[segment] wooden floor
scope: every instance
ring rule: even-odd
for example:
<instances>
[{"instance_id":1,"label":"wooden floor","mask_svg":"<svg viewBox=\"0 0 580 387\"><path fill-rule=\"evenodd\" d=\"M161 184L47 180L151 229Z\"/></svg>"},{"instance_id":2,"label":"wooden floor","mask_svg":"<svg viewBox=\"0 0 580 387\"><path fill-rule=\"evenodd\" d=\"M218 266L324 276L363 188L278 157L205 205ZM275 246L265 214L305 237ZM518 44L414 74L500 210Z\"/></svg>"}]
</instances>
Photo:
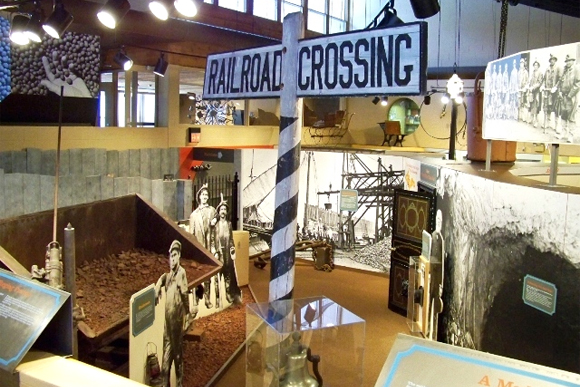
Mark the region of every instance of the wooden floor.
<instances>
[{"instance_id":1,"label":"wooden floor","mask_svg":"<svg viewBox=\"0 0 580 387\"><path fill-rule=\"evenodd\" d=\"M331 272L315 270L311 261L297 259L294 292L294 298L300 298L316 296L326 296L366 321L364 367L364 379L363 386L374 386L392 345L398 333L409 333L405 317L395 313L388 309L388 294L389 280L387 275L337 267ZM234 361L222 377L213 385L220 387L236 387L245 385L245 353L243 350L239 357ZM250 264L250 285L258 302L268 302L269 273L270 264L263 271Z\"/></svg>"}]
</instances>

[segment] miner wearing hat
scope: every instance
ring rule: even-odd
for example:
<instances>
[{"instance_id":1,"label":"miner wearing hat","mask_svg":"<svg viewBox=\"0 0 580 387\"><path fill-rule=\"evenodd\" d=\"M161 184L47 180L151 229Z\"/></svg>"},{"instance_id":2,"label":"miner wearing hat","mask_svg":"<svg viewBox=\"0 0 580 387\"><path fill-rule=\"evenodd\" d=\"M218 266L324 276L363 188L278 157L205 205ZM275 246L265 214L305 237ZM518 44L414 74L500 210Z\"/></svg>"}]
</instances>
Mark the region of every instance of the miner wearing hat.
<instances>
[{"instance_id":1,"label":"miner wearing hat","mask_svg":"<svg viewBox=\"0 0 580 387\"><path fill-rule=\"evenodd\" d=\"M560 88L560 115L562 126L562 135L565 136L568 142L573 142L574 136L576 110L579 102L578 99L578 92L580 89L580 69L576 63L576 60L573 56L567 55L565 59L565 66L562 74Z\"/></svg>"},{"instance_id":2,"label":"miner wearing hat","mask_svg":"<svg viewBox=\"0 0 580 387\"><path fill-rule=\"evenodd\" d=\"M530 111L531 115L531 124L536 128L538 124L538 115L540 107L541 99L541 87L543 83L543 75L540 70L540 64L538 60L533 61L533 69L530 77L529 84Z\"/></svg>"},{"instance_id":3,"label":"miner wearing hat","mask_svg":"<svg viewBox=\"0 0 580 387\"><path fill-rule=\"evenodd\" d=\"M210 250L211 229L211 221L215 218L216 212L215 208L208 204L209 197L208 184L203 184L196 194L197 208L191 213L189 221L189 227L190 231L203 246L208 250ZM211 295L210 289L211 279L203 283L205 304L208 309L213 307L210 297Z\"/></svg>"},{"instance_id":4,"label":"miner wearing hat","mask_svg":"<svg viewBox=\"0 0 580 387\"><path fill-rule=\"evenodd\" d=\"M190 309L188 284L185 269L180 265L181 249L181 243L175 239L171 244L169 251L169 257L170 271L162 275L158 280L155 286L156 304L159 302L163 288L165 291L165 321L163 337L163 351L162 370L163 386L168 387L169 383L171 367L175 364L176 383L178 387L182 387L183 373L183 335L187 327L185 322L193 319L186 319L190 313L195 314L197 313L195 305L192 312Z\"/></svg>"},{"instance_id":5,"label":"miner wearing hat","mask_svg":"<svg viewBox=\"0 0 580 387\"><path fill-rule=\"evenodd\" d=\"M520 67L518 75L519 91L518 99L519 103L519 107L518 118L519 121L528 122L527 107L528 103L527 96L527 90L528 86L529 76L526 59L522 56L520 59Z\"/></svg>"},{"instance_id":6,"label":"miner wearing hat","mask_svg":"<svg viewBox=\"0 0 580 387\"><path fill-rule=\"evenodd\" d=\"M557 57L550 54L549 65L544 75L543 96L543 111L544 115L542 128L544 129L542 133L547 133L547 130L552 128L551 119L553 113L554 115L554 123L553 128L558 134L560 129L557 125L557 103L558 99L557 96L558 86L561 75L561 68L557 66L556 67Z\"/></svg>"},{"instance_id":7,"label":"miner wearing hat","mask_svg":"<svg viewBox=\"0 0 580 387\"><path fill-rule=\"evenodd\" d=\"M226 298L228 303L241 304L241 292L237 280L235 265L236 252L233 237L233 232L231 223L227 218L229 210L228 202L222 199L217 208L217 219L213 228L212 251L214 254L223 264L221 272L225 283Z\"/></svg>"}]
</instances>

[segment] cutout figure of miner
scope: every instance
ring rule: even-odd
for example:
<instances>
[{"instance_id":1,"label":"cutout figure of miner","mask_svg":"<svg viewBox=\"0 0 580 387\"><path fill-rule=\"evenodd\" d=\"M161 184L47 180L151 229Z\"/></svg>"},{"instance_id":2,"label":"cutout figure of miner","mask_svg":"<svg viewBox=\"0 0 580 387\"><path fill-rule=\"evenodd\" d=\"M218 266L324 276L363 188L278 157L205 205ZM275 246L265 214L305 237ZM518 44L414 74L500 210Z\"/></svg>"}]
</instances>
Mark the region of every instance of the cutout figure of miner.
<instances>
[{"instance_id":1,"label":"cutout figure of miner","mask_svg":"<svg viewBox=\"0 0 580 387\"><path fill-rule=\"evenodd\" d=\"M169 255L170 271L162 275L158 280L155 286L156 304L158 303L163 288L165 291L165 321L163 339L163 357L161 370L162 372L163 386L168 387L169 385L171 366L175 364L176 383L177 387L182 387L183 373L183 335L188 329L191 322L197 313L197 307L195 304L191 311L190 309L188 284L185 269L180 265L181 251L181 243L175 239L171 245L169 251Z\"/></svg>"},{"instance_id":2,"label":"cutout figure of miner","mask_svg":"<svg viewBox=\"0 0 580 387\"><path fill-rule=\"evenodd\" d=\"M223 276L225 285L226 299L228 303L241 304L241 291L238 284L235 266L235 260L236 256L235 245L233 238L232 224L228 219L229 206L223 198L216 208L217 212L217 218L212 222L213 226L212 248L211 251L223 264L221 272Z\"/></svg>"}]
</instances>

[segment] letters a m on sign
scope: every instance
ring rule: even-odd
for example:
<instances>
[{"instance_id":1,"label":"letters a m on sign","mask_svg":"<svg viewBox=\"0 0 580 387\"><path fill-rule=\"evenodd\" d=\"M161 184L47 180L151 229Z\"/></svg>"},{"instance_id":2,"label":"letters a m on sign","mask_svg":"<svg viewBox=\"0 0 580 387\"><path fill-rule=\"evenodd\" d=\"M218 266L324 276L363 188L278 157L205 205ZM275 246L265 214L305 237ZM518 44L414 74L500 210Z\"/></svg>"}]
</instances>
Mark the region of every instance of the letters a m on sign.
<instances>
[{"instance_id":1,"label":"letters a m on sign","mask_svg":"<svg viewBox=\"0 0 580 387\"><path fill-rule=\"evenodd\" d=\"M298 48L297 69L287 69L297 75L297 97L318 96L332 97L345 96L390 94L405 95L417 95L424 94L426 87L426 77L427 57L426 53L427 27L426 22L417 22L390 28L358 31L299 41ZM282 44L260 48L210 55L206 66L203 99L271 98L280 96L280 86L282 71Z\"/></svg>"}]
</instances>

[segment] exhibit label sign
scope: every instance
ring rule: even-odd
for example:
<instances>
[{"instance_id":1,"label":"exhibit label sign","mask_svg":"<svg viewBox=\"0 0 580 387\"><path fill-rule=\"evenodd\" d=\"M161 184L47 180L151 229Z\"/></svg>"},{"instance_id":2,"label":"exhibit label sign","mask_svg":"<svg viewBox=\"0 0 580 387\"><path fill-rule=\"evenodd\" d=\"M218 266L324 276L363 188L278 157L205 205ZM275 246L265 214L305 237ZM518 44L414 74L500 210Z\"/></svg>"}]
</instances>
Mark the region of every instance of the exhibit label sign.
<instances>
[{"instance_id":1,"label":"exhibit label sign","mask_svg":"<svg viewBox=\"0 0 580 387\"><path fill-rule=\"evenodd\" d=\"M0 348L0 369L11 372L15 369L49 323L68 299L70 294L39 282L22 277L0 268L0 330L2 337Z\"/></svg>"},{"instance_id":2,"label":"exhibit label sign","mask_svg":"<svg viewBox=\"0 0 580 387\"><path fill-rule=\"evenodd\" d=\"M358 190L342 189L340 192L340 211L358 211Z\"/></svg>"},{"instance_id":3,"label":"exhibit label sign","mask_svg":"<svg viewBox=\"0 0 580 387\"><path fill-rule=\"evenodd\" d=\"M400 95L422 95L426 88L426 64L427 24L423 22L416 22L390 28L367 30L333 35L303 40L298 43L297 69L287 69L297 74L297 97L320 96L330 97L343 96L399 94ZM277 97L281 95L282 62L283 48L281 44L220 54L209 55L205 74L203 99L231 99Z\"/></svg>"},{"instance_id":4,"label":"exhibit label sign","mask_svg":"<svg viewBox=\"0 0 580 387\"><path fill-rule=\"evenodd\" d=\"M545 313L552 315L556 312L557 289L555 285L530 275L525 275L523 283L523 289L522 296L524 303Z\"/></svg>"},{"instance_id":5,"label":"exhibit label sign","mask_svg":"<svg viewBox=\"0 0 580 387\"><path fill-rule=\"evenodd\" d=\"M534 387L571 387L580 385L580 375L573 373L474 350L410 336L399 334L392 348L374 387L470 387L509 387L527 386Z\"/></svg>"},{"instance_id":6,"label":"exhibit label sign","mask_svg":"<svg viewBox=\"0 0 580 387\"><path fill-rule=\"evenodd\" d=\"M152 325L155 319L155 288L151 286L134 296L131 301L132 325L132 332L133 336L136 336Z\"/></svg>"}]
</instances>

